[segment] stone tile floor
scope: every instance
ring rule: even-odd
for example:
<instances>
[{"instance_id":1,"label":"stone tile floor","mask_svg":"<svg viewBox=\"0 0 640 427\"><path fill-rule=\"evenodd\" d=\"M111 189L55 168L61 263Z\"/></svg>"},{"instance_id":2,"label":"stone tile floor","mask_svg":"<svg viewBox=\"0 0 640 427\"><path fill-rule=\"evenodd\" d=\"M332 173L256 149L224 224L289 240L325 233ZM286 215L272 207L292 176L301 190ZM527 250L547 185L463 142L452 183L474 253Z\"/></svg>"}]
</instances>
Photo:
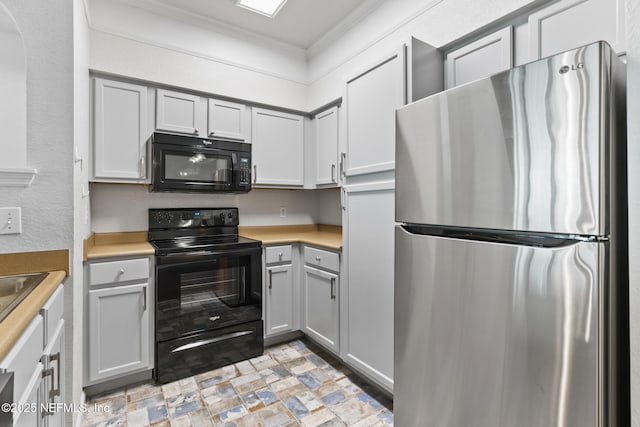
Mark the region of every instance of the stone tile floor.
<instances>
[{"instance_id":1,"label":"stone tile floor","mask_svg":"<svg viewBox=\"0 0 640 427\"><path fill-rule=\"evenodd\" d=\"M237 427L330 426L379 427L393 425L392 400L363 381L333 357L306 340L295 341L267 348L264 355L162 386L147 383L93 397L89 403L91 409L96 404L111 407L108 413L87 412L84 422L85 427L129 426L178 427Z\"/></svg>"}]
</instances>

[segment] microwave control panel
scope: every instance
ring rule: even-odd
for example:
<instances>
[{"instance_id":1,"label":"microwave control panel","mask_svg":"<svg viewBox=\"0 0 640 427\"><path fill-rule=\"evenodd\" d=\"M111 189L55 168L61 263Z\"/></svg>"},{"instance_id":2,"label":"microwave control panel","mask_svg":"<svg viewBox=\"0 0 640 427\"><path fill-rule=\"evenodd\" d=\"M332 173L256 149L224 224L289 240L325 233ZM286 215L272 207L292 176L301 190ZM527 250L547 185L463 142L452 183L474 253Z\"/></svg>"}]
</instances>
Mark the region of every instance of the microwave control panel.
<instances>
[{"instance_id":1,"label":"microwave control panel","mask_svg":"<svg viewBox=\"0 0 640 427\"><path fill-rule=\"evenodd\" d=\"M239 184L244 185L248 185L251 183L251 179L250 158L248 157L240 157L240 180Z\"/></svg>"}]
</instances>

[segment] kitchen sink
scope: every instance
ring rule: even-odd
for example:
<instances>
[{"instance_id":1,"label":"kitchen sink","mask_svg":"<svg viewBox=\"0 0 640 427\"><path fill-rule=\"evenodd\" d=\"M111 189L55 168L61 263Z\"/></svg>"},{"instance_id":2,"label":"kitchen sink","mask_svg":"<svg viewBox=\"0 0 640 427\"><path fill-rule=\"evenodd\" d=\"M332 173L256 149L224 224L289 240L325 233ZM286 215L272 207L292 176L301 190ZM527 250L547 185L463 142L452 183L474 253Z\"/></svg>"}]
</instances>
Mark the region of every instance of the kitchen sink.
<instances>
[{"instance_id":1,"label":"kitchen sink","mask_svg":"<svg viewBox=\"0 0 640 427\"><path fill-rule=\"evenodd\" d=\"M30 293L49 273L34 273L32 274L27 274L7 276L0 276L0 322L23 300L27 297Z\"/></svg>"}]
</instances>

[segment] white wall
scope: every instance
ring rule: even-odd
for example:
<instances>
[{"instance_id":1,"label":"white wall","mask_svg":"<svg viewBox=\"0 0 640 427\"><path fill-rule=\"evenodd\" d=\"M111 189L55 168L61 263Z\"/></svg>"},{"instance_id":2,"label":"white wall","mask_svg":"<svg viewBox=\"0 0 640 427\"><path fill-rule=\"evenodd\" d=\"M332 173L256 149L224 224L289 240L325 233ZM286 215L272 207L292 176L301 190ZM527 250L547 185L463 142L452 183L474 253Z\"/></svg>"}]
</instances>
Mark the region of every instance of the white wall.
<instances>
[{"instance_id":1,"label":"white wall","mask_svg":"<svg viewBox=\"0 0 640 427\"><path fill-rule=\"evenodd\" d=\"M73 156L74 160L73 173L74 238L73 251L73 276L77 278L83 278L83 239L89 236L91 232L89 210L90 206L88 193L89 119L90 115L89 94L90 87L88 66L89 60L89 30L82 0L74 0L73 4L74 76L73 96L74 100L74 115ZM82 380L83 376L83 347L84 291L81 279L77 279L72 291L70 308L67 312L67 354L72 356L68 358L67 372L72 372L67 377L66 387L69 392L68 401L77 403L83 400Z\"/></svg>"},{"instance_id":2,"label":"white wall","mask_svg":"<svg viewBox=\"0 0 640 427\"><path fill-rule=\"evenodd\" d=\"M341 189L327 189L325 190L320 190L316 191L317 205L317 210L315 216L317 224L338 225L342 225Z\"/></svg>"},{"instance_id":3,"label":"white wall","mask_svg":"<svg viewBox=\"0 0 640 427\"><path fill-rule=\"evenodd\" d=\"M0 249L2 253L71 248L73 239L73 223L71 143L73 136L73 52L71 4L64 0L41 1L0 0L14 17L24 40L27 65L27 164L39 171L31 186L14 188L0 187L0 202L2 206L22 206L23 233L18 235L0 235Z\"/></svg>"},{"instance_id":4,"label":"white wall","mask_svg":"<svg viewBox=\"0 0 640 427\"><path fill-rule=\"evenodd\" d=\"M306 109L306 57L303 50L264 40L258 37L247 35L243 38L229 35L221 25L216 26L215 32L211 23L178 10L169 10L171 19L162 15L162 9L155 13L133 7L116 0L90 0L91 38L91 58L90 65L92 69L211 93L229 96L296 109Z\"/></svg>"},{"instance_id":5,"label":"white wall","mask_svg":"<svg viewBox=\"0 0 640 427\"><path fill-rule=\"evenodd\" d=\"M638 166L640 162L640 3L636 0L627 0L627 13L626 17L627 35L627 103L628 133L627 137L628 145L629 223L630 295L631 353L631 381L632 423L633 427L640 427L640 236L640 170Z\"/></svg>"},{"instance_id":6,"label":"white wall","mask_svg":"<svg viewBox=\"0 0 640 427\"><path fill-rule=\"evenodd\" d=\"M312 190L285 190L255 189L247 194L235 195L206 195L182 193L150 193L145 185L92 184L91 191L92 228L94 232L135 231L143 231L148 229L147 209L152 208L210 207L239 207L240 226L305 224L322 223L321 219L327 218L335 223L336 215L319 215L317 192ZM281 207L286 207L286 218L279 217ZM332 207L336 212L339 225L340 205ZM330 210L330 206L323 206L322 211Z\"/></svg>"},{"instance_id":7,"label":"white wall","mask_svg":"<svg viewBox=\"0 0 640 427\"><path fill-rule=\"evenodd\" d=\"M3 135L0 139L0 168L25 168L27 164L26 129L26 62L23 43L20 35L15 31L7 31L0 31L0 95L0 125ZM4 13L0 8L0 15Z\"/></svg>"},{"instance_id":8,"label":"white wall","mask_svg":"<svg viewBox=\"0 0 640 427\"><path fill-rule=\"evenodd\" d=\"M27 85L26 90L26 128L27 166L38 169L38 174L30 187L0 188L0 199L2 206L22 206L23 234L0 236L0 252L6 253L61 249L73 249L74 230L72 141L74 136L73 117L73 36L72 3L65 0L31 1L14 0L0 0L14 17L23 38L26 54ZM75 375L73 360L77 355L72 346L74 334L72 326L74 294L74 279L81 284L81 276L71 257L70 264L72 276L65 281L65 319L69 320L66 331L67 364L67 371ZM78 391L78 384L72 390ZM68 386L74 381L67 381Z\"/></svg>"}]
</instances>

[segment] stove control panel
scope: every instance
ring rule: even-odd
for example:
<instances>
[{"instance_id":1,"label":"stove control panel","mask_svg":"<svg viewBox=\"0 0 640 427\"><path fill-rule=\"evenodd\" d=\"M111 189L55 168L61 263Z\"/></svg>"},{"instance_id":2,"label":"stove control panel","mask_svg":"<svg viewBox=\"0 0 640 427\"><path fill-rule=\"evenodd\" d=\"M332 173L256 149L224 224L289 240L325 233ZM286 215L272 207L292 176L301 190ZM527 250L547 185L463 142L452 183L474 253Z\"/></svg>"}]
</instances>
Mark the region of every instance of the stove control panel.
<instances>
[{"instance_id":1,"label":"stove control panel","mask_svg":"<svg viewBox=\"0 0 640 427\"><path fill-rule=\"evenodd\" d=\"M208 227L223 226L238 226L239 223L238 208L204 208L202 209L149 209L149 229L171 229Z\"/></svg>"}]
</instances>

